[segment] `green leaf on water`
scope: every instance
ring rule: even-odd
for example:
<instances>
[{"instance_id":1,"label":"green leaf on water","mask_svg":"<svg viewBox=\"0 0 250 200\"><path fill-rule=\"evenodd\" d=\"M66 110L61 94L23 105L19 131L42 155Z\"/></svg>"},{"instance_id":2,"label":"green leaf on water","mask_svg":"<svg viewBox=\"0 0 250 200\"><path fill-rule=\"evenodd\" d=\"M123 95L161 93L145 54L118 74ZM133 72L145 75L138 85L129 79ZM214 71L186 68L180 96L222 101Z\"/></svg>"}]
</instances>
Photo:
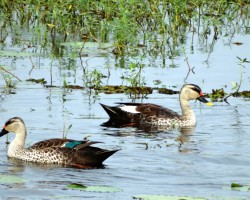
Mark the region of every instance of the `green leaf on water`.
<instances>
[{"instance_id":1,"label":"green leaf on water","mask_svg":"<svg viewBox=\"0 0 250 200\"><path fill-rule=\"evenodd\" d=\"M35 53L27 52L23 52L9 51L0 51L0 56L4 56L17 57L26 57L38 55Z\"/></svg>"},{"instance_id":2,"label":"green leaf on water","mask_svg":"<svg viewBox=\"0 0 250 200\"><path fill-rule=\"evenodd\" d=\"M207 200L206 198L196 197L180 196L163 195L162 195L137 195L132 197L135 199L144 200Z\"/></svg>"},{"instance_id":3,"label":"green leaf on water","mask_svg":"<svg viewBox=\"0 0 250 200\"><path fill-rule=\"evenodd\" d=\"M112 187L110 186L87 186L80 184L76 183L72 183L67 185L67 188L72 189L87 191L92 192L107 193L118 192L122 191L121 189Z\"/></svg>"},{"instance_id":4,"label":"green leaf on water","mask_svg":"<svg viewBox=\"0 0 250 200\"><path fill-rule=\"evenodd\" d=\"M46 79L43 78L39 79L35 79L32 78L28 79L25 81L32 82L39 84L39 83L41 84L45 84L48 82L44 80Z\"/></svg>"},{"instance_id":5,"label":"green leaf on water","mask_svg":"<svg viewBox=\"0 0 250 200\"><path fill-rule=\"evenodd\" d=\"M231 183L231 188L243 187L244 186L238 183Z\"/></svg>"},{"instance_id":6,"label":"green leaf on water","mask_svg":"<svg viewBox=\"0 0 250 200\"><path fill-rule=\"evenodd\" d=\"M88 187L81 184L75 183L70 183L72 184L68 184L67 187L67 188L74 189L85 189Z\"/></svg>"},{"instance_id":7,"label":"green leaf on water","mask_svg":"<svg viewBox=\"0 0 250 200\"><path fill-rule=\"evenodd\" d=\"M210 199L208 200L248 200L248 198L241 197L231 196L213 196L208 198Z\"/></svg>"},{"instance_id":8,"label":"green leaf on water","mask_svg":"<svg viewBox=\"0 0 250 200\"><path fill-rule=\"evenodd\" d=\"M249 185L247 186L233 187L231 187L231 190L244 191L250 191L250 186Z\"/></svg>"},{"instance_id":9,"label":"green leaf on water","mask_svg":"<svg viewBox=\"0 0 250 200\"><path fill-rule=\"evenodd\" d=\"M163 195L138 195L133 197L134 199L143 200L209 200L207 199L212 200L246 200L248 199L243 197L227 196L213 196L208 198L198 197L179 196Z\"/></svg>"},{"instance_id":10,"label":"green leaf on water","mask_svg":"<svg viewBox=\"0 0 250 200\"><path fill-rule=\"evenodd\" d=\"M26 180L22 178L16 176L10 175L4 175L0 174L0 183L5 184L9 184L22 183L26 182Z\"/></svg>"},{"instance_id":11,"label":"green leaf on water","mask_svg":"<svg viewBox=\"0 0 250 200\"><path fill-rule=\"evenodd\" d=\"M237 183L231 183L230 188L229 186L223 187L223 188L227 190L230 190L243 191L241 192L246 191L250 191L250 185L244 185Z\"/></svg>"}]
</instances>

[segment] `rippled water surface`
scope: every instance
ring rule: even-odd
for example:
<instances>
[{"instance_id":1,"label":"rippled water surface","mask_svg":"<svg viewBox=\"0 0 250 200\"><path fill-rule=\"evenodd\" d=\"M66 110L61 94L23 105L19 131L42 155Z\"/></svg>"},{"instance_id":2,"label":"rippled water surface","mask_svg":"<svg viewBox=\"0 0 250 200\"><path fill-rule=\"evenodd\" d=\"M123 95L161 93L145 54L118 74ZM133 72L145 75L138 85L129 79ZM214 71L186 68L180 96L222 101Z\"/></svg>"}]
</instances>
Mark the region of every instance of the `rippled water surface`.
<instances>
[{"instance_id":1,"label":"rippled water surface","mask_svg":"<svg viewBox=\"0 0 250 200\"><path fill-rule=\"evenodd\" d=\"M154 194L188 196L199 196L211 199L217 196L250 198L249 191L236 191L228 189L231 183L250 184L249 168L250 164L249 146L250 136L250 99L229 97L229 105L223 102L215 102L212 108L198 102L191 102L197 118L197 126L192 130L181 131L174 130L151 134L132 128L107 128L99 126L109 118L99 103L111 105L115 102L132 101L127 94L107 94L101 93L97 95L90 94L88 90L72 90L66 91L60 88L46 88L41 85L28 82L17 82L13 94L7 94L3 93L5 83L1 79L0 114L0 123L4 124L7 119L18 115L23 118L28 129L27 146L44 139L66 136L73 139L81 139L86 138L96 141L103 141L98 146L109 149L119 149L121 150L105 161L105 168L89 170L45 166L16 162L7 159L6 152L6 138L2 137L0 143L0 174L13 175L25 179L25 183L11 184L4 183L0 185L1 198L10 199L78 199L132 199L132 196L143 194ZM242 90L249 89L249 66L243 69L239 67L236 56L245 57L249 56L249 36L236 36L234 40L243 42L243 46L229 45L223 40L218 41L214 51L210 56L209 64L203 61L209 56L200 50L198 44L193 53L188 53L189 63L195 67L195 74L191 73L186 81L200 85L204 92L210 93L212 88L221 88L228 84L227 92L231 92L231 81L238 82L242 71L243 77ZM177 68L146 67L143 72L149 86L153 86L153 80L161 80L163 84L172 89L179 90L182 85L187 74L187 66L184 58L179 58ZM35 65L39 62L43 64L34 69L30 75L31 64L29 58L20 58L2 57L0 63L14 67L9 70L23 80L30 78L45 78L49 83L50 79L49 67L51 63L45 58L40 60L33 58ZM67 77L68 84L82 85L82 68L78 67L75 71L64 68L62 63L54 61L53 70L53 85L62 85L63 77ZM166 95L155 92L142 102L152 102L180 112L178 95ZM89 66L103 68L103 73L107 73L106 65L108 61L111 68L111 73L118 75L110 77L109 84L121 84L119 70L114 69L114 58L94 57L88 61ZM112 193L86 192L78 190L67 189L66 186L71 183L78 183L89 186L109 186L121 189L120 192ZM9 134L9 140L13 139L14 134ZM68 131L67 128L72 125Z\"/></svg>"}]
</instances>

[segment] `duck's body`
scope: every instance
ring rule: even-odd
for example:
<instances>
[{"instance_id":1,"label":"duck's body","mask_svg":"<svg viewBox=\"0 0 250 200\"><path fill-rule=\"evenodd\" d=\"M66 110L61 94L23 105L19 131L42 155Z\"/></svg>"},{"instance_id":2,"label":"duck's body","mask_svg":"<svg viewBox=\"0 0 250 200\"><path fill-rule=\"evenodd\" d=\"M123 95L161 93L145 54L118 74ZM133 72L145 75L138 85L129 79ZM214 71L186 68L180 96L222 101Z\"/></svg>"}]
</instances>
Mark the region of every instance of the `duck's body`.
<instances>
[{"instance_id":1,"label":"duck's body","mask_svg":"<svg viewBox=\"0 0 250 200\"><path fill-rule=\"evenodd\" d=\"M84 141L80 141L68 139L51 139L42 141L35 144L27 148L24 147L25 143L26 135L26 128L24 123L22 119L18 117L14 117L7 121L4 126L0 134L0 137L10 132L15 132L16 136L9 146L8 151L8 157L13 158L19 159L24 161L40 163L55 164L67 165L77 167L87 168L96 167L101 167L104 160L105 160L118 150L106 150L91 146L93 144L97 143L99 142Z\"/></svg>"},{"instance_id":2,"label":"duck's body","mask_svg":"<svg viewBox=\"0 0 250 200\"><path fill-rule=\"evenodd\" d=\"M184 127L195 126L196 122L195 115L189 104L189 100L193 100L196 99L204 103L208 102L203 96L202 92L199 86L192 84L186 84L181 89L179 98L180 100L180 104L182 111L182 115L179 114L169 109L155 104L145 103L117 103L120 105L113 107L101 104L104 109L110 117L109 121L103 124L109 126L118 126L122 125L127 126L131 125L132 126L142 125L163 126L171 127L172 126Z\"/></svg>"}]
</instances>

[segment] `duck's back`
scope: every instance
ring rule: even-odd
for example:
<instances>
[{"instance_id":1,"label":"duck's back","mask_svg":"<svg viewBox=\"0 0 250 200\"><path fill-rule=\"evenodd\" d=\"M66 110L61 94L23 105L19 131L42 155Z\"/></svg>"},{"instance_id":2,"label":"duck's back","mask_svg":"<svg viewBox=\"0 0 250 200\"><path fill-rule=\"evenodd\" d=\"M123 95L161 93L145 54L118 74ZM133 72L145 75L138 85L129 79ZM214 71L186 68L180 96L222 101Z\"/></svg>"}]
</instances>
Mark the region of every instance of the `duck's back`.
<instances>
[{"instance_id":1,"label":"duck's back","mask_svg":"<svg viewBox=\"0 0 250 200\"><path fill-rule=\"evenodd\" d=\"M59 164L75 166L80 167L100 167L104 161L118 150L107 150L96 147L90 145L100 142L84 141L80 141L68 139L50 139L38 142L23 151L22 155L15 157L25 161L41 163L54 164Z\"/></svg>"},{"instance_id":2,"label":"duck's back","mask_svg":"<svg viewBox=\"0 0 250 200\"><path fill-rule=\"evenodd\" d=\"M149 117L151 116L159 118L166 118L164 119L170 118L170 119L178 117L179 119L180 115L178 113L165 107L154 104L150 104L149 103L145 104L141 104L137 105L137 106L136 110L141 113L141 114L146 116Z\"/></svg>"}]
</instances>

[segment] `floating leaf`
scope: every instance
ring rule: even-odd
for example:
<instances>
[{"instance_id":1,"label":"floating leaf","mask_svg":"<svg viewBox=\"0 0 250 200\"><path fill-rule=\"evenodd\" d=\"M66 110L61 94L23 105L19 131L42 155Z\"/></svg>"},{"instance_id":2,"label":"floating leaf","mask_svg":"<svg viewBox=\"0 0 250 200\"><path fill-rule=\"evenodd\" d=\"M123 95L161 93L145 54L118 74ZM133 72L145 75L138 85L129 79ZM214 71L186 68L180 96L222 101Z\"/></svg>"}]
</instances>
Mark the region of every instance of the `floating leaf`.
<instances>
[{"instance_id":1,"label":"floating leaf","mask_svg":"<svg viewBox=\"0 0 250 200\"><path fill-rule=\"evenodd\" d=\"M243 197L229 196L213 196L208 199L210 200L246 200L248 199Z\"/></svg>"},{"instance_id":2,"label":"floating leaf","mask_svg":"<svg viewBox=\"0 0 250 200\"><path fill-rule=\"evenodd\" d=\"M231 183L230 187L222 187L225 189L230 190L245 191L250 191L250 185L244 185L237 183Z\"/></svg>"},{"instance_id":3,"label":"floating leaf","mask_svg":"<svg viewBox=\"0 0 250 200\"><path fill-rule=\"evenodd\" d=\"M85 186L81 184L75 183L73 183L66 186L68 187L66 188L73 189L86 191L93 192L108 193L113 192L118 192L122 191L121 189L108 186Z\"/></svg>"},{"instance_id":4,"label":"floating leaf","mask_svg":"<svg viewBox=\"0 0 250 200\"><path fill-rule=\"evenodd\" d=\"M44 78L39 79L35 79L31 78L29 79L26 80L26 81L38 83L38 84L41 83L42 84L46 84L47 82L47 80L46 82Z\"/></svg>"},{"instance_id":5,"label":"floating leaf","mask_svg":"<svg viewBox=\"0 0 250 200\"><path fill-rule=\"evenodd\" d=\"M164 195L138 195L133 197L134 199L145 200L206 200L205 198L197 197L180 196L176 196Z\"/></svg>"},{"instance_id":6,"label":"floating leaf","mask_svg":"<svg viewBox=\"0 0 250 200\"><path fill-rule=\"evenodd\" d=\"M68 185L67 184L67 188L74 189L81 189L79 190L85 189L88 187L81 184L76 183L72 183Z\"/></svg>"},{"instance_id":7,"label":"floating leaf","mask_svg":"<svg viewBox=\"0 0 250 200\"><path fill-rule=\"evenodd\" d=\"M231 188L242 187L244 186L238 183L231 183Z\"/></svg>"},{"instance_id":8,"label":"floating leaf","mask_svg":"<svg viewBox=\"0 0 250 200\"><path fill-rule=\"evenodd\" d=\"M21 183L27 182L25 180L16 176L10 175L4 175L0 174L0 183L10 184Z\"/></svg>"},{"instance_id":9,"label":"floating leaf","mask_svg":"<svg viewBox=\"0 0 250 200\"><path fill-rule=\"evenodd\" d=\"M250 186L243 186L239 187L232 187L234 188L231 187L232 190L243 191L250 191Z\"/></svg>"},{"instance_id":10,"label":"floating leaf","mask_svg":"<svg viewBox=\"0 0 250 200\"><path fill-rule=\"evenodd\" d=\"M9 51L0 51L0 56L4 56L19 57L27 57L37 55L36 53L27 52L23 52Z\"/></svg>"}]
</instances>

